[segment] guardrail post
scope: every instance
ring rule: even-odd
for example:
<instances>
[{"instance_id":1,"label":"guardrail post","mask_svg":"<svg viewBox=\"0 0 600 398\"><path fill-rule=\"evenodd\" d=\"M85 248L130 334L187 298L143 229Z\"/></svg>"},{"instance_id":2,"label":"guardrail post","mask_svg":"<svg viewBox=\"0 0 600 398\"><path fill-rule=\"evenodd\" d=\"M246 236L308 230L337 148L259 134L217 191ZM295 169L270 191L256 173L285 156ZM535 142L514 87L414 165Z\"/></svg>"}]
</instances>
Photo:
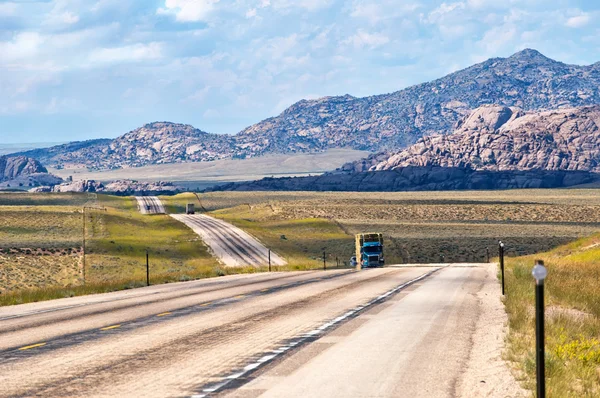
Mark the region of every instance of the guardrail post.
<instances>
[{"instance_id":1,"label":"guardrail post","mask_svg":"<svg viewBox=\"0 0 600 398\"><path fill-rule=\"evenodd\" d=\"M499 257L501 272L502 295L505 295L505 281L504 260L504 243L501 241L499 241Z\"/></svg>"},{"instance_id":2,"label":"guardrail post","mask_svg":"<svg viewBox=\"0 0 600 398\"><path fill-rule=\"evenodd\" d=\"M536 282L535 292L536 314L536 365L537 387L537 398L545 398L545 347L544 316L544 281L547 275L547 270L544 265L544 262L540 260L536 260L536 264L532 270L532 274Z\"/></svg>"}]
</instances>

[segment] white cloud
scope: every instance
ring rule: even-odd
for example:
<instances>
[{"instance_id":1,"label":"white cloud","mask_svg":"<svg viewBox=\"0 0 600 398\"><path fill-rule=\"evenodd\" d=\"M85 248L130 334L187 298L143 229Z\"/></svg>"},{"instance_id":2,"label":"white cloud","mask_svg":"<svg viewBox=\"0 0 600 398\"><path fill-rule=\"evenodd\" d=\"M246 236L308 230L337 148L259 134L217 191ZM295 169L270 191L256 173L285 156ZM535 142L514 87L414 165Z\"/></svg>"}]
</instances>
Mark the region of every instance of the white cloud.
<instances>
[{"instance_id":1,"label":"white cloud","mask_svg":"<svg viewBox=\"0 0 600 398\"><path fill-rule=\"evenodd\" d=\"M443 3L438 7L429 13L427 20L430 23L438 23L442 21L446 18L448 14L452 14L456 11L465 10L465 3L461 2L455 3Z\"/></svg>"},{"instance_id":2,"label":"white cloud","mask_svg":"<svg viewBox=\"0 0 600 398\"><path fill-rule=\"evenodd\" d=\"M591 18L589 14L584 13L580 15L569 18L567 20L565 24L567 27L574 28L578 28L586 26L589 22L590 22Z\"/></svg>"},{"instance_id":3,"label":"white cloud","mask_svg":"<svg viewBox=\"0 0 600 398\"><path fill-rule=\"evenodd\" d=\"M36 32L23 32L15 35L11 41L4 42L0 42L0 54L2 54L2 61L0 61L0 65L5 63L24 60L33 57L39 52L44 40L43 36Z\"/></svg>"},{"instance_id":4,"label":"white cloud","mask_svg":"<svg viewBox=\"0 0 600 398\"><path fill-rule=\"evenodd\" d=\"M198 22L202 21L205 22L212 11L213 11L214 7L220 0L165 0L165 8L159 8L157 11L158 14L175 14L177 21L184 22Z\"/></svg>"},{"instance_id":5,"label":"white cloud","mask_svg":"<svg viewBox=\"0 0 600 398\"><path fill-rule=\"evenodd\" d=\"M0 3L0 16L11 16L16 15L18 7L16 3L8 2L6 3Z\"/></svg>"},{"instance_id":6,"label":"white cloud","mask_svg":"<svg viewBox=\"0 0 600 398\"><path fill-rule=\"evenodd\" d=\"M348 44L352 45L356 48L363 48L367 47L373 49L382 46L390 41L386 35L378 33L370 33L363 30L359 29L354 35L343 41L344 44Z\"/></svg>"},{"instance_id":7,"label":"white cloud","mask_svg":"<svg viewBox=\"0 0 600 398\"><path fill-rule=\"evenodd\" d=\"M267 2L275 9L283 9L300 8L305 9L309 11L316 11L322 9L327 8L331 6L334 0L273 0Z\"/></svg>"},{"instance_id":8,"label":"white cloud","mask_svg":"<svg viewBox=\"0 0 600 398\"><path fill-rule=\"evenodd\" d=\"M103 48L95 50L89 55L89 61L93 63L111 63L132 62L157 59L162 58L163 44L156 42L146 44L139 43L134 45L112 48Z\"/></svg>"},{"instance_id":9,"label":"white cloud","mask_svg":"<svg viewBox=\"0 0 600 398\"><path fill-rule=\"evenodd\" d=\"M257 11L256 8L252 8L247 11L245 15L247 19L248 18L252 18L256 16L257 15Z\"/></svg>"}]
</instances>

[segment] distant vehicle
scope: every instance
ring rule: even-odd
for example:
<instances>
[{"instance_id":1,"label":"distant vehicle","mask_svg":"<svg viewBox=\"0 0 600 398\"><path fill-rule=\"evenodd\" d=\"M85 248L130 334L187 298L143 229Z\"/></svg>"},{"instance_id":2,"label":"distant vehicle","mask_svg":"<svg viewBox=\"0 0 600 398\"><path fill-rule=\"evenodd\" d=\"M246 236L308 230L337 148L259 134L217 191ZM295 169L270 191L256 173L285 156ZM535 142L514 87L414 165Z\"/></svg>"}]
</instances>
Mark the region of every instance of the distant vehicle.
<instances>
[{"instance_id":1,"label":"distant vehicle","mask_svg":"<svg viewBox=\"0 0 600 398\"><path fill-rule=\"evenodd\" d=\"M352 267L356 267L357 265L357 263L356 256L352 256L350 260L350 266Z\"/></svg>"},{"instance_id":2,"label":"distant vehicle","mask_svg":"<svg viewBox=\"0 0 600 398\"><path fill-rule=\"evenodd\" d=\"M191 215L195 214L195 207L193 203L188 203L186 206L186 214Z\"/></svg>"},{"instance_id":3,"label":"distant vehicle","mask_svg":"<svg viewBox=\"0 0 600 398\"><path fill-rule=\"evenodd\" d=\"M363 234L357 234L355 238L356 256L355 260L357 261L361 268L378 267L383 267L385 263L383 249L383 237L381 233L365 233Z\"/></svg>"}]
</instances>

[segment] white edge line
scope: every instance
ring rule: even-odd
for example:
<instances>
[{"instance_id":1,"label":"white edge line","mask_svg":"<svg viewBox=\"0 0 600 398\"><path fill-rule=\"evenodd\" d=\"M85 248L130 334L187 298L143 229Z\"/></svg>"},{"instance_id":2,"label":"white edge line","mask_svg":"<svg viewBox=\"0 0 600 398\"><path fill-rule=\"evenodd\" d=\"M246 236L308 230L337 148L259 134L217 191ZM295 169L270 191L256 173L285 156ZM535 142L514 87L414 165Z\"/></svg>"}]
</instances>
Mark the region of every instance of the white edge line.
<instances>
[{"instance_id":1,"label":"white edge line","mask_svg":"<svg viewBox=\"0 0 600 398\"><path fill-rule=\"evenodd\" d=\"M302 343L308 339L323 333L327 329L343 321L349 317L370 307L402 289L427 277L441 269L440 267L398 286L370 301L366 304L358 307L345 313L345 314L325 323L319 327L303 334L297 339L278 349L271 351L271 354L264 355L258 360L247 365L241 370L222 378L221 382L202 390L206 394L202 395L192 395L191 398L206 398L208 394L216 392L220 390L231 382L238 379L249 372L273 360L287 351Z\"/></svg>"}]
</instances>

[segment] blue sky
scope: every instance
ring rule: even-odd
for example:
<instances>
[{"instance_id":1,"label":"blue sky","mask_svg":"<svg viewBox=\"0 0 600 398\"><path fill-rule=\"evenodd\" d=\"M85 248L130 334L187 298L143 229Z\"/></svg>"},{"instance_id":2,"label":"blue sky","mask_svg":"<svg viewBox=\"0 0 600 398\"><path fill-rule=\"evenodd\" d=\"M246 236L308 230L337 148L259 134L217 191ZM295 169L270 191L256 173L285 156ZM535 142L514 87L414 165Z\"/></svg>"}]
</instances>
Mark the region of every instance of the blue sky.
<instances>
[{"instance_id":1,"label":"blue sky","mask_svg":"<svg viewBox=\"0 0 600 398\"><path fill-rule=\"evenodd\" d=\"M526 47L535 48L550 57L567 63L590 64L600 61L600 1L594 0L479 0L446 1L420 0L92 0L0 1L0 143L79 140L100 137L114 137L154 120L188 123L209 132L234 133L269 116L275 116L298 99L347 94L362 96L396 91L407 86L430 80L491 57L506 56Z\"/></svg>"}]
</instances>

